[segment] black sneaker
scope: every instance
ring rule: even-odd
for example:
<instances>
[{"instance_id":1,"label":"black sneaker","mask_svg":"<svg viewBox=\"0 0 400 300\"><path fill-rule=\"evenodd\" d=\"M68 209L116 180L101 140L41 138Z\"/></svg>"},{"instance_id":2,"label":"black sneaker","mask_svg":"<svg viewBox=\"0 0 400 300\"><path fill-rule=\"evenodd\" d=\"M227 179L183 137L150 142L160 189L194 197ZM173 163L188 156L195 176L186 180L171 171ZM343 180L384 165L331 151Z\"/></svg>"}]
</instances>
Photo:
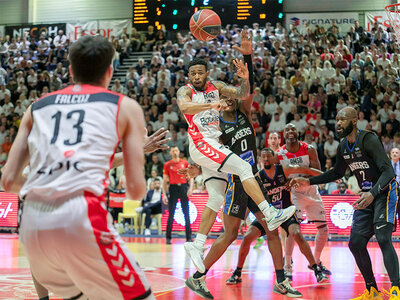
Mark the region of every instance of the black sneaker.
<instances>
[{"instance_id":1,"label":"black sneaker","mask_svg":"<svg viewBox=\"0 0 400 300\"><path fill-rule=\"evenodd\" d=\"M322 272L326 275L332 275L331 271L326 268L326 267L322 265L322 263L321 261L318 265ZM313 270L312 266L309 265L308 268L311 270Z\"/></svg>"},{"instance_id":2,"label":"black sneaker","mask_svg":"<svg viewBox=\"0 0 400 300\"><path fill-rule=\"evenodd\" d=\"M166 238L166 243L167 245L171 245L171 238Z\"/></svg>"},{"instance_id":3,"label":"black sneaker","mask_svg":"<svg viewBox=\"0 0 400 300\"><path fill-rule=\"evenodd\" d=\"M226 280L226 284L229 285L235 285L242 282L241 276L238 276L234 271L232 275L229 279Z\"/></svg>"},{"instance_id":4,"label":"black sneaker","mask_svg":"<svg viewBox=\"0 0 400 300\"><path fill-rule=\"evenodd\" d=\"M193 278L193 276L191 276L185 281L185 285L197 295L205 299L214 299L214 298L208 289L205 280L206 276L205 275L197 279Z\"/></svg>"},{"instance_id":5,"label":"black sneaker","mask_svg":"<svg viewBox=\"0 0 400 300\"><path fill-rule=\"evenodd\" d=\"M314 273L318 283L322 283L328 281L329 279L322 271L320 267L317 265L314 269Z\"/></svg>"},{"instance_id":6,"label":"black sneaker","mask_svg":"<svg viewBox=\"0 0 400 300\"><path fill-rule=\"evenodd\" d=\"M302 294L294 288L291 285L288 279L286 279L286 280L280 283L278 283L276 282L273 288L273 292L278 294L285 295L291 298L301 298L302 296Z\"/></svg>"}]
</instances>

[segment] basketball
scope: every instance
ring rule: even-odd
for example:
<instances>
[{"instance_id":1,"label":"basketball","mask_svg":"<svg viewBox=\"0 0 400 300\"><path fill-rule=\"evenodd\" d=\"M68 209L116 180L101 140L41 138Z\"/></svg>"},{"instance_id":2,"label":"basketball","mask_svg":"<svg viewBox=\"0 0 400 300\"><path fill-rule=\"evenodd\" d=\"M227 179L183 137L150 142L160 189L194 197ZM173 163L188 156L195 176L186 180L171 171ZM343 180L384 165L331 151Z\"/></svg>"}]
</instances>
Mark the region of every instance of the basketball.
<instances>
[{"instance_id":1,"label":"basketball","mask_svg":"<svg viewBox=\"0 0 400 300\"><path fill-rule=\"evenodd\" d=\"M194 14L192 16L189 23L191 32L196 39L203 41L209 41L213 39L220 33L221 27L221 21L219 16L213 11L209 9L204 9L198 11Z\"/></svg>"}]
</instances>

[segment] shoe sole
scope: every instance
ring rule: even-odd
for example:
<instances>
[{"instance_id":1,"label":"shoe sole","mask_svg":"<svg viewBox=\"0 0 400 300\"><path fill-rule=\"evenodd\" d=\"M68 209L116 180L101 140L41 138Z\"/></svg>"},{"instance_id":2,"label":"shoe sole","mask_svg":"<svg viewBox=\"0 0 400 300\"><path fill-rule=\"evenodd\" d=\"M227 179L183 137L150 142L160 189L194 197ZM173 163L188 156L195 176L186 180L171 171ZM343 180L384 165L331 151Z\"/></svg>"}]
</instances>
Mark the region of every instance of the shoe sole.
<instances>
[{"instance_id":1,"label":"shoe sole","mask_svg":"<svg viewBox=\"0 0 400 300\"><path fill-rule=\"evenodd\" d=\"M317 283L320 284L330 281L329 280L329 278L326 278L322 279L322 280Z\"/></svg>"},{"instance_id":2,"label":"shoe sole","mask_svg":"<svg viewBox=\"0 0 400 300\"><path fill-rule=\"evenodd\" d=\"M226 285L236 285L242 282L242 280L234 282L230 282L226 281Z\"/></svg>"},{"instance_id":3,"label":"shoe sole","mask_svg":"<svg viewBox=\"0 0 400 300\"><path fill-rule=\"evenodd\" d=\"M199 266L193 259L190 253L190 249L187 248L191 246L188 245L188 242L186 242L185 244L184 242L184 247L187 254L190 258L198 272L203 273L205 272L205 267L203 262L202 261L202 266Z\"/></svg>"},{"instance_id":4,"label":"shoe sole","mask_svg":"<svg viewBox=\"0 0 400 300\"><path fill-rule=\"evenodd\" d=\"M213 299L215 298L210 298L206 297L203 295L197 292L194 288L190 283L188 279L185 282L186 287L187 287L194 293L198 296L204 299Z\"/></svg>"},{"instance_id":5,"label":"shoe sole","mask_svg":"<svg viewBox=\"0 0 400 300\"><path fill-rule=\"evenodd\" d=\"M286 221L292 216L294 215L296 209L294 205L293 205L288 208L285 209L285 212L288 214L277 223L271 224L268 221L267 223L268 229L269 231L273 231L277 229L280 225Z\"/></svg>"}]
</instances>

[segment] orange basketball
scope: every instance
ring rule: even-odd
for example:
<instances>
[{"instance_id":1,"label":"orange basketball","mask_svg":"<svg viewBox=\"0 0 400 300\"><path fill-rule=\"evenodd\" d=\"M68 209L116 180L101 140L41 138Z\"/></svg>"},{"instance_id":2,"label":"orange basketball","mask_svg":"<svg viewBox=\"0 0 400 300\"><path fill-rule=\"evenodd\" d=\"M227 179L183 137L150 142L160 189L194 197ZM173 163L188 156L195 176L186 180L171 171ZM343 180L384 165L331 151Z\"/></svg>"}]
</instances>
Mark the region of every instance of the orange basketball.
<instances>
[{"instance_id":1,"label":"orange basketball","mask_svg":"<svg viewBox=\"0 0 400 300\"><path fill-rule=\"evenodd\" d=\"M221 21L219 16L213 11L209 9L204 9L198 11L194 14L192 16L189 23L191 32L197 40L205 41L209 41L213 39L220 33L221 27Z\"/></svg>"}]
</instances>

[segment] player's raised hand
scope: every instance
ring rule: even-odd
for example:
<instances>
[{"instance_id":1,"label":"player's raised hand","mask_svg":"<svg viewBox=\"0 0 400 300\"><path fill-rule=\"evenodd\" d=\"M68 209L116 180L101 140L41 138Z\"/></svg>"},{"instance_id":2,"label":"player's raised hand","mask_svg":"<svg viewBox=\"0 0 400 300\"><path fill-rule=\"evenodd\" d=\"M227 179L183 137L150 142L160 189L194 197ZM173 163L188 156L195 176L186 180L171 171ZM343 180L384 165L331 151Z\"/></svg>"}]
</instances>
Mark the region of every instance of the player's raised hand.
<instances>
[{"instance_id":1,"label":"player's raised hand","mask_svg":"<svg viewBox=\"0 0 400 300\"><path fill-rule=\"evenodd\" d=\"M300 187L305 187L310 185L309 179L300 177L298 177L290 180L287 185L290 188L294 187L296 189Z\"/></svg>"},{"instance_id":2,"label":"player's raised hand","mask_svg":"<svg viewBox=\"0 0 400 300\"><path fill-rule=\"evenodd\" d=\"M237 74L240 78L247 79L249 78L249 72L247 66L247 62L245 65L244 62L242 60L236 59L232 61L234 62L233 63L237 69Z\"/></svg>"},{"instance_id":3,"label":"player's raised hand","mask_svg":"<svg viewBox=\"0 0 400 300\"><path fill-rule=\"evenodd\" d=\"M244 55L248 55L252 54L253 50L252 43L253 38L252 33L251 31L247 32L245 31L247 30L242 29L241 34L241 42L240 46L238 46L236 45L231 48L240 52Z\"/></svg>"},{"instance_id":4,"label":"player's raised hand","mask_svg":"<svg viewBox=\"0 0 400 300\"><path fill-rule=\"evenodd\" d=\"M151 135L147 137L147 129L146 132L146 136L144 140L144 145L143 150L144 148L144 153L151 153L158 150L165 150L169 148L169 146L165 144L170 140L170 138L166 138L166 136L169 132L167 129L161 128L155 132Z\"/></svg>"}]
</instances>

